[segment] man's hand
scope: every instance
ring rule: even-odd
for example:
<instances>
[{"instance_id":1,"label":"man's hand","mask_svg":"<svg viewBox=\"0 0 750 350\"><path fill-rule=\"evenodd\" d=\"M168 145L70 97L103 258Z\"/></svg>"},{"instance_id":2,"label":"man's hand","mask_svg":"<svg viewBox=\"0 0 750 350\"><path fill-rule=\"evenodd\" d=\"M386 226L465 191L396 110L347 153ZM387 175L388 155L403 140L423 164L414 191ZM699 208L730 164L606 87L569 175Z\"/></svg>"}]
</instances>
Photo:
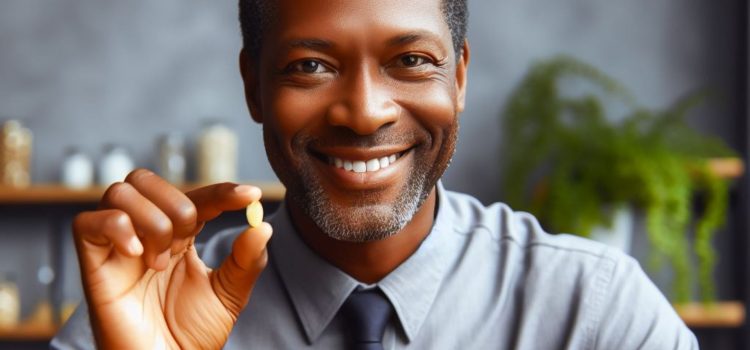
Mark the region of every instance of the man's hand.
<instances>
[{"instance_id":1,"label":"man's hand","mask_svg":"<svg viewBox=\"0 0 750 350\"><path fill-rule=\"evenodd\" d=\"M220 349L226 341L240 312L246 305L256 280L266 263L267 257L265 246L271 235L271 226L265 223L258 228L248 228L236 238L231 254L216 271L207 268L197 255L193 242L205 222L218 216L223 211L241 209L262 196L258 188L227 183L203 187L185 194L148 170L139 169L130 173L124 182L110 186L103 197L98 210L79 214L74 221L74 236L79 259L83 284L95 337L100 349Z\"/></svg>"}]
</instances>

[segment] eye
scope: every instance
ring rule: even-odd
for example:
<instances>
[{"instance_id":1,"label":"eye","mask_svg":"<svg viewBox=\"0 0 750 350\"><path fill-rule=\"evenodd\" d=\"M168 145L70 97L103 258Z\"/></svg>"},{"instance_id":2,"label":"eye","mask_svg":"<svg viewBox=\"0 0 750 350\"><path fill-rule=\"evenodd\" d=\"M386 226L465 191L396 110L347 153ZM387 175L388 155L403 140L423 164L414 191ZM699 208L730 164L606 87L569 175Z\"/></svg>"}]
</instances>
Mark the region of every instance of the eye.
<instances>
[{"instance_id":1,"label":"eye","mask_svg":"<svg viewBox=\"0 0 750 350\"><path fill-rule=\"evenodd\" d=\"M294 72L310 74L324 73L330 71L324 64L319 61L311 59L306 59L291 64L287 69L287 71Z\"/></svg>"},{"instance_id":2,"label":"eye","mask_svg":"<svg viewBox=\"0 0 750 350\"><path fill-rule=\"evenodd\" d=\"M426 57L418 55L410 54L399 57L399 62L401 66L406 67L416 67L427 63L431 63L433 61Z\"/></svg>"}]
</instances>

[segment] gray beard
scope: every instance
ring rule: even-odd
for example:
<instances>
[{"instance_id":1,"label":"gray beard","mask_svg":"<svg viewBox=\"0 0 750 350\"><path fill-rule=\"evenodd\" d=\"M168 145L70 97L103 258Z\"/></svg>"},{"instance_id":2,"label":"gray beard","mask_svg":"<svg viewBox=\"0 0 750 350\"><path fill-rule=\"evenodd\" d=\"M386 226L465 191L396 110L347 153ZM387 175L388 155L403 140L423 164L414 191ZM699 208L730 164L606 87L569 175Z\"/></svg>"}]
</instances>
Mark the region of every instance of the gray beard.
<instances>
[{"instance_id":1,"label":"gray beard","mask_svg":"<svg viewBox=\"0 0 750 350\"><path fill-rule=\"evenodd\" d=\"M426 187L426 178L428 171L424 169L415 169L410 175L405 187L394 203L379 203L368 201L366 197L360 202L354 205L343 208L333 204L318 180L305 168L303 178L308 180L303 185L305 191L300 191L292 198L305 212L313 221L323 233L329 237L337 240L357 243L381 240L396 234L408 224L427 198L431 189Z\"/></svg>"}]
</instances>

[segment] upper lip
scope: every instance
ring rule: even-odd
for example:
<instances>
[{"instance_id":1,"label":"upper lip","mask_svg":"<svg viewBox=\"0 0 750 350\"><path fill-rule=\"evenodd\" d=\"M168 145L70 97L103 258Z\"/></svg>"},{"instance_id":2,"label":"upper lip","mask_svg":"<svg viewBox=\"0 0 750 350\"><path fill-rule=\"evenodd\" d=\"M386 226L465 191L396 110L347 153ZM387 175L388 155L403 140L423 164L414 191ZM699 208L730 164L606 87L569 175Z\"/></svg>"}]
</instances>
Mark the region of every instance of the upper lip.
<instances>
[{"instance_id":1,"label":"upper lip","mask_svg":"<svg viewBox=\"0 0 750 350\"><path fill-rule=\"evenodd\" d=\"M366 147L368 148L356 147L348 147L344 146L312 148L311 151L318 154L342 159L345 160L360 160L364 161L372 159L386 157L394 154L398 154L406 151L413 147L412 145L384 145L386 146Z\"/></svg>"}]
</instances>

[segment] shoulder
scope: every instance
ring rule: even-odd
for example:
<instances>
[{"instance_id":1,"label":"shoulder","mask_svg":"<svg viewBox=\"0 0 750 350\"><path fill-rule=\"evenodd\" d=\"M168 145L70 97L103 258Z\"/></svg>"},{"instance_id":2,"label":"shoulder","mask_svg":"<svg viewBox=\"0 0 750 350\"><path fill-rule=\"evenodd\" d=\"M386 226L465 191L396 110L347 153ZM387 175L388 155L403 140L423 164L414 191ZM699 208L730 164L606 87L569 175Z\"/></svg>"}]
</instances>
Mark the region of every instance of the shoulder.
<instances>
[{"instance_id":1,"label":"shoulder","mask_svg":"<svg viewBox=\"0 0 750 350\"><path fill-rule=\"evenodd\" d=\"M650 283L636 260L619 250L585 238L568 234L552 234L544 230L538 220L529 213L515 211L504 203L495 203L486 206L471 196L445 190L443 204L447 209L452 227L451 234L454 238L454 242L461 252L457 263L467 266L466 271L475 271L479 269L490 269L487 279L493 276L503 276L492 283L501 283L509 290L530 300L550 306L558 304L562 309L577 306L589 313L599 309L611 288L623 280L638 285ZM585 303L578 302L585 299Z\"/></svg>"},{"instance_id":2,"label":"shoulder","mask_svg":"<svg viewBox=\"0 0 750 350\"><path fill-rule=\"evenodd\" d=\"M495 241L498 247L504 246L508 249L521 252L525 255L537 255L542 254L547 258L553 258L558 257L567 259L576 258L571 263L595 262L603 259L614 263L637 264L633 259L620 251L603 244L582 237L569 234L552 234L544 230L538 220L530 213L515 211L506 204L499 202L489 205L485 205L475 198L466 194L449 191L443 191L444 199L440 202L449 213L451 230L454 234L466 236L469 240L485 237Z\"/></svg>"},{"instance_id":3,"label":"shoulder","mask_svg":"<svg viewBox=\"0 0 750 350\"><path fill-rule=\"evenodd\" d=\"M567 234L552 234L544 230L538 220L531 214L514 210L502 203L485 205L469 195L444 190L444 199L440 203L451 213L451 235L462 238L457 241L461 251L460 264L470 265L464 269L474 275L477 271L491 269L491 273L481 276L485 281L491 280L495 289L506 292L518 315L524 315L516 321L524 323L518 327L535 327L536 321L560 325L562 329L570 325L575 332L557 335L585 348L636 348L640 344L654 345L658 348L668 347L691 349L695 347L695 338L676 314L668 301L645 274L638 261L618 249L578 236ZM622 334L621 329L630 327L631 331L627 337Z\"/></svg>"},{"instance_id":4,"label":"shoulder","mask_svg":"<svg viewBox=\"0 0 750 350\"><path fill-rule=\"evenodd\" d=\"M535 217L528 213L515 211L505 204L497 203L486 206L471 196L445 190L441 204L447 212L441 220L441 225L450 226L451 243L456 247L456 264L464 266L464 271L473 274L480 270L489 272L482 278L501 285L504 289L532 300L550 305L560 304L563 308L579 305L590 311L601 306L601 301L617 279L630 279L632 283L642 284L650 281L641 275L634 274L632 270L641 271L637 261L619 250L585 238L568 234L552 234L545 231ZM576 302L587 297L586 305Z\"/></svg>"}]
</instances>

